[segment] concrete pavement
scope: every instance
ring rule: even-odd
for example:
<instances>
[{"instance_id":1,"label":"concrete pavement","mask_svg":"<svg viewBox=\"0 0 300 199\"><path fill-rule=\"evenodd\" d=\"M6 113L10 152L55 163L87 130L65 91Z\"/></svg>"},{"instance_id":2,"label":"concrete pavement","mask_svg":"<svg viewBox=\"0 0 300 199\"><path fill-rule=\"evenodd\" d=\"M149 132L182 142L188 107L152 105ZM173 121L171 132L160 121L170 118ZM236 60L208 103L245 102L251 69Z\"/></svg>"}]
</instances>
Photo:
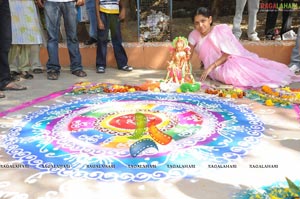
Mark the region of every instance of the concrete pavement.
<instances>
[{"instance_id":1,"label":"concrete pavement","mask_svg":"<svg viewBox=\"0 0 300 199\"><path fill-rule=\"evenodd\" d=\"M78 82L87 81L98 83L105 83L128 84L141 84L147 80L159 80L164 78L166 71L164 70L158 70L136 69L131 72L120 71L115 68L107 68L106 73L102 74L96 73L94 69L86 67L88 68L84 69L87 73L87 77L81 78L74 76L70 72L67 68L62 68L60 76L58 80L47 80L46 73L38 74L34 74L34 79L30 80L26 80L22 79L19 83L23 85L28 87L28 89L24 91L5 91L6 98L0 99L0 112L8 109L20 104L34 99L43 96L50 94L50 93L66 89Z\"/></svg>"},{"instance_id":2,"label":"concrete pavement","mask_svg":"<svg viewBox=\"0 0 300 199\"><path fill-rule=\"evenodd\" d=\"M261 140L251 149L245 157L237 160L238 169L233 170L229 169L213 169L201 168L203 172L200 178L188 179L173 179L155 182L149 181L138 183L108 182L83 179L60 176L46 172L42 173L35 169L30 168L25 170L19 169L0 169L0 198L8 196L15 197L27 196L27 198L50 199L73 199L82 198L95 199L104 198L117 199L121 198L128 199L172 199L176 198L185 199L192 199L196 198L203 199L231 199L233 193L249 188L258 188L264 185L269 185L279 180L284 180L285 175L293 180L300 180L296 175L300 161L300 136L299 132L300 126L299 121L297 121L295 112L291 110L264 106L244 98L236 103L247 105L262 120L265 125L265 133L261 136ZM114 68L108 68L105 74L96 74L94 69L86 68L88 76L83 78L79 78L71 74L68 69L63 68L59 79L55 81L46 80L46 73L35 75L33 80L23 80L19 83L28 87L27 91L4 91L7 97L0 100L0 112L21 104L57 91L63 90L73 85L74 83L83 81L115 83L122 84L140 84L148 80L159 80L164 78L166 70L151 70L141 69L130 72L126 72L120 71ZM10 163L15 160L5 152L2 142L6 135L9 129L19 122L28 112L39 110L39 107L31 107L9 114L5 117L0 119L0 165L6 163ZM277 169L249 169L247 168L250 163L261 164L276 164L280 167ZM195 77L199 77L199 73L196 70ZM51 101L50 104L55 102Z\"/></svg>"}]
</instances>

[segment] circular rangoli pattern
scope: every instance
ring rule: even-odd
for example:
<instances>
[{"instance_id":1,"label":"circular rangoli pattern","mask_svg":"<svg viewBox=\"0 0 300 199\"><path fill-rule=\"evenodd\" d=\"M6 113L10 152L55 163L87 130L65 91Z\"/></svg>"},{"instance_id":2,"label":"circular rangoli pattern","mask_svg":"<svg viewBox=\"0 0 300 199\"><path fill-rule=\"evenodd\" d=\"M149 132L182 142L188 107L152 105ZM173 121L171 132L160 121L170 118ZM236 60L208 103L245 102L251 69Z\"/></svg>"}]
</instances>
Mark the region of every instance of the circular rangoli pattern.
<instances>
[{"instance_id":1,"label":"circular rangoli pattern","mask_svg":"<svg viewBox=\"0 0 300 199\"><path fill-rule=\"evenodd\" d=\"M85 96L81 99L71 101L32 113L25 117L22 122L11 130L5 140L6 151L14 158L33 168L63 176L80 177L105 181L143 181L196 176L204 164L211 163L226 164L244 156L247 152L259 139L264 130L264 125L246 106L236 105L231 102L205 95L156 93L127 93L97 96ZM145 130L139 138L133 139L136 129L135 113L143 114L146 119ZM148 129L154 129L160 132L159 140L167 137L171 139L168 143L163 144L158 140L153 138Z\"/></svg>"}]
</instances>

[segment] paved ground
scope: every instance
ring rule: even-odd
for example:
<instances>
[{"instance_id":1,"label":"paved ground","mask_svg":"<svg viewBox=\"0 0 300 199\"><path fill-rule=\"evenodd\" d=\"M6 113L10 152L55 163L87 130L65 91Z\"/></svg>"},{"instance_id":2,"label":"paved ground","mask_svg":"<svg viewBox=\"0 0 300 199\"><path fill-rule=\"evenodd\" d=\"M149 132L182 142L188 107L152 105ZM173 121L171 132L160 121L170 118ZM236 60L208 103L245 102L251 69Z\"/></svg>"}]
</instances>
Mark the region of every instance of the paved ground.
<instances>
[{"instance_id":1,"label":"paved ground","mask_svg":"<svg viewBox=\"0 0 300 199\"><path fill-rule=\"evenodd\" d=\"M248 105L254 112L266 124L266 131L260 142L249 153L246 158L236 161L240 169L230 170L212 170L204 169L202 177L191 179L170 180L159 182L129 183L124 183L116 182L112 183L98 182L81 179L73 179L65 177L60 177L47 173L42 174L33 169L29 169L24 172L22 170L6 169L0 170L0 198L15 198L23 196L22 198L56 199L99 198L124 198L133 199L137 198L150 199L163 199L170 198L190 199L194 198L205 199L228 199L232 198L232 193L248 188L269 185L278 181L284 181L284 177L287 176L294 180L299 180L300 178L298 174L300 162L300 125L296 118L296 113L292 110L266 107L257 103L244 99L236 103ZM65 89L77 82L82 81L137 84L139 84L147 80L161 80L164 76L166 71L146 70L135 70L129 73L116 70L112 68L108 68L106 74L97 74L92 70L87 70L88 76L85 78L78 78L73 75L67 70L62 71L60 78L56 81L52 81L46 80L46 74L35 75L34 80L21 80L22 84L28 86L28 90L16 92L5 92L8 98L0 99L0 112L11 108L23 103L49 94L53 92ZM5 135L10 128L23 117L26 113L37 109L36 107L18 111L0 119L0 164L11 161L13 159L7 155L1 146L1 137ZM275 164L279 165L279 169L245 169L249 163Z\"/></svg>"},{"instance_id":2,"label":"paved ground","mask_svg":"<svg viewBox=\"0 0 300 199\"><path fill-rule=\"evenodd\" d=\"M86 69L88 76L83 78L79 78L73 75L64 67L59 78L57 81L51 81L46 79L46 73L34 75L34 80L21 80L20 84L28 87L28 90L24 91L9 91L5 92L6 98L0 100L0 112L20 104L23 102L29 101L38 97L44 96L49 94L53 92L59 91L67 88L71 86L75 83L83 81L98 82L114 83L127 84L140 84L148 80L158 80L163 79L165 75L165 71L159 70L151 70L141 69L135 70L131 72L126 72L118 70L114 68L107 68L106 73L104 74L98 74L90 68Z\"/></svg>"}]
</instances>

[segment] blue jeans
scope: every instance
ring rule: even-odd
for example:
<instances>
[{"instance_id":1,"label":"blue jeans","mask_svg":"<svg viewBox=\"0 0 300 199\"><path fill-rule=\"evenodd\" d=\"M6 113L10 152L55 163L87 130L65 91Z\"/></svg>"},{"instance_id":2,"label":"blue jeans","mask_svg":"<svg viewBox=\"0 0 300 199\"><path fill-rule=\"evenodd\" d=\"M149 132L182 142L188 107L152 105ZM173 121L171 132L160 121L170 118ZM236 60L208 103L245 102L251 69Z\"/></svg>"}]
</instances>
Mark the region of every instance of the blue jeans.
<instances>
[{"instance_id":1,"label":"blue jeans","mask_svg":"<svg viewBox=\"0 0 300 199\"><path fill-rule=\"evenodd\" d=\"M293 47L292 51L289 67L291 67L293 65L299 66L297 67L300 68L300 59L299 44L300 40L299 42L300 38L300 28L298 28L298 31L296 40L296 44L294 48Z\"/></svg>"},{"instance_id":2,"label":"blue jeans","mask_svg":"<svg viewBox=\"0 0 300 199\"><path fill-rule=\"evenodd\" d=\"M11 82L10 70L8 60L8 55L12 40L11 23L11 17L9 5L9 1L7 0L3 0L0 4L0 17L1 21L0 26L0 89L4 88L7 84Z\"/></svg>"},{"instance_id":3,"label":"blue jeans","mask_svg":"<svg viewBox=\"0 0 300 199\"><path fill-rule=\"evenodd\" d=\"M92 38L97 39L97 22L96 15L95 0L86 0L86 8L88 15L90 23L89 30L89 36Z\"/></svg>"},{"instance_id":4,"label":"blue jeans","mask_svg":"<svg viewBox=\"0 0 300 199\"><path fill-rule=\"evenodd\" d=\"M120 69L125 66L127 65L128 59L125 51L122 45L122 41L121 30L120 26L119 15L115 14L108 14L100 12L100 16L105 27L105 30L102 30L98 29L97 42L97 50L96 63L96 67L106 67L106 59L107 51L108 37L109 29L111 33L111 39L113 47L114 53L117 63L118 68Z\"/></svg>"},{"instance_id":5,"label":"blue jeans","mask_svg":"<svg viewBox=\"0 0 300 199\"><path fill-rule=\"evenodd\" d=\"M67 45L69 53L71 63L70 67L71 71L82 70L81 59L81 55L79 49L79 44L77 36L77 10L75 6L75 2L57 2L45 1L45 12L44 10L45 16L46 26L48 34L47 48L49 57L48 61L46 65L48 73L50 70L60 71L61 67L59 63L58 45L60 26L60 22L61 16L63 16L64 22L67 38Z\"/></svg>"}]
</instances>

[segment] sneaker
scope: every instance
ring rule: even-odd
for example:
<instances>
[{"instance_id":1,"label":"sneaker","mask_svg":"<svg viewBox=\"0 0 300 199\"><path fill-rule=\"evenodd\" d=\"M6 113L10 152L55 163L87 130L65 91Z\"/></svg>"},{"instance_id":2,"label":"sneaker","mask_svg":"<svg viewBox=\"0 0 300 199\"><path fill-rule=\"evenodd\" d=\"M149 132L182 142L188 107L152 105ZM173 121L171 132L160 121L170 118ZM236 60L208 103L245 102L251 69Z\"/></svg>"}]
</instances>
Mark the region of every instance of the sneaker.
<instances>
[{"instance_id":1,"label":"sneaker","mask_svg":"<svg viewBox=\"0 0 300 199\"><path fill-rule=\"evenodd\" d=\"M97 67L96 70L97 73L105 73L105 67L99 66L101 67Z\"/></svg>"},{"instance_id":2,"label":"sneaker","mask_svg":"<svg viewBox=\"0 0 300 199\"><path fill-rule=\"evenodd\" d=\"M51 71L47 72L47 79L50 80L58 80L59 75L60 73L59 72L54 70L49 70Z\"/></svg>"},{"instance_id":3,"label":"sneaker","mask_svg":"<svg viewBox=\"0 0 300 199\"><path fill-rule=\"evenodd\" d=\"M260 41L260 39L255 35L256 36L252 36L248 37L248 40L253 41Z\"/></svg>"},{"instance_id":4,"label":"sneaker","mask_svg":"<svg viewBox=\"0 0 300 199\"><path fill-rule=\"evenodd\" d=\"M126 65L121 68L118 69L121 70L129 72L133 70L134 69L130 66Z\"/></svg>"},{"instance_id":5,"label":"sneaker","mask_svg":"<svg viewBox=\"0 0 300 199\"><path fill-rule=\"evenodd\" d=\"M289 67L290 70L295 73L300 72L300 67L296 66L298 65L293 64L293 65Z\"/></svg>"}]
</instances>

